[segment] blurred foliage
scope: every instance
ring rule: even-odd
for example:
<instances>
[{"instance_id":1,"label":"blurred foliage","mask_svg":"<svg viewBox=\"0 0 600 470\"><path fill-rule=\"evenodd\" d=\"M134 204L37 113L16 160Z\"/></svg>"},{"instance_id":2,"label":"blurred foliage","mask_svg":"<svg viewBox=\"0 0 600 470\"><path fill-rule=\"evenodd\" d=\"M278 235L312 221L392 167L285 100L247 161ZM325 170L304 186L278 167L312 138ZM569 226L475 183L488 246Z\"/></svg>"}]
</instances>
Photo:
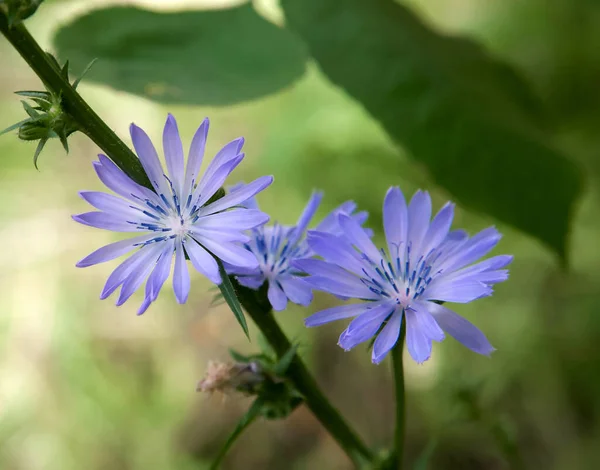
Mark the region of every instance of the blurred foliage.
<instances>
[{"instance_id":1,"label":"blurred foliage","mask_svg":"<svg viewBox=\"0 0 600 470\"><path fill-rule=\"evenodd\" d=\"M306 57L303 46L291 33L272 24L257 14L249 3L238 7L214 11L188 11L161 13L130 7L117 7L94 11L77 19L60 30L55 41L59 56L81 67L97 57L101 65L89 74L90 80L153 99L160 102L211 105L224 105L257 98L276 91L298 79L304 72Z\"/></svg>"},{"instance_id":2,"label":"blurred foliage","mask_svg":"<svg viewBox=\"0 0 600 470\"><path fill-rule=\"evenodd\" d=\"M354 49L338 50L334 31L318 33L329 18L324 14L297 27L288 12L290 26L304 33L319 67L299 68L293 86L251 102L217 108L176 106L182 134L188 143L201 116L211 115L211 149L241 134L247 136L247 160L239 176L247 180L271 172L277 179L259 202L274 220L293 223L314 186L326 191L321 214L350 197L371 213L370 226L380 227L382 198L388 186L398 184L409 194L419 187L431 190L436 208L450 197L429 162L450 153L443 128L470 118L470 139L480 138L473 151L483 152L484 129L505 129L509 142L492 141L506 159L499 167L474 166L484 177L524 168L512 153L528 159L518 141L536 144L536 165L557 159L556 147L579 167L588 179L569 228L571 270L562 273L542 245L499 221L504 237L497 252L515 254L510 280L497 288L494 297L455 309L484 330L497 350L490 359L476 356L450 339L435 345L432 359L422 367L406 362L408 396L407 469L419 464L431 470L508 470L516 448L525 469L592 470L600 467L600 347L600 249L600 186L599 91L600 4L590 0L541 0L493 2L474 0L411 0L418 17L399 6L399 12L378 20L356 17L358 3L348 0L342 14L354 23L382 21L377 31L397 42L386 54L362 54L361 43L343 28L335 32L357 44ZM211 297L198 275L188 305L180 306L166 294L145 318L136 318L135 309L95 300L111 264L76 272L74 262L113 237L73 226L67 216L82 209L75 192L87 186L100 189L89 163L98 149L76 134L67 158L57 142L47 147L57 153L36 173L30 166L31 146L4 135L0 140L0 212L2 216L0 270L0 462L1 470L193 470L207 468L250 403L235 395L205 399L193 390L209 359L224 359L230 346L247 354L257 353L225 306L208 310ZM388 366L374 367L363 349L345 353L336 344L342 324L307 331L301 319L335 301L318 294L310 309L294 307L278 316L329 397L375 449L387 445L393 433L393 400ZM302 405L283 421L254 423L237 441L222 468L349 469L348 460ZM425 92L418 87L382 118L378 100L388 99L372 65L407 56L409 71L419 78L425 62L408 53L430 53L411 33L442 44L445 52L431 73L445 91L424 106L434 112L461 89L470 99L455 99L441 108L448 120L427 128L419 154L399 130L404 121L418 133L424 124L412 115ZM228 65L235 57L241 73L227 86L198 70L189 75L193 61L169 74L160 50L178 45L176 33L161 41L148 39L147 63L140 70L192 84L201 104L237 103L248 78L237 48L253 41L248 35L210 58ZM86 84L81 85L82 94L122 136L129 122L146 123L152 136L158 138L167 109L148 101ZM21 59L0 40L0 129L20 119L21 110L11 91L40 88ZM565 228L553 198L568 201L569 173L565 172L539 204L526 206L518 186L486 191L478 197L515 208L520 216L538 220L538 211L556 210L556 226L548 227L547 241ZM35 36L66 17L93 15L73 8L103 3L48 1L27 23ZM95 54L101 58L93 72L109 73L111 61L76 45L111 35L109 24L89 35L82 29L66 51L81 69ZM327 69L314 51L328 47L342 65L354 56L366 68L344 78ZM495 222L492 217L458 208L455 225L473 232ZM268 64L278 39L244 53ZM449 55L457 47L467 47L474 63L454 62ZM523 182L511 174L508 180L546 189L543 172ZM129 58L142 46L125 41L114 47ZM277 17L272 1L254 3L261 14ZM308 16L317 3L306 1L306 11L286 0L284 7ZM446 79L461 70L468 70L466 82ZM233 27L224 29L216 45L237 33ZM358 77L372 80L370 92L359 88ZM407 28L383 28L400 17ZM470 37L469 42L441 35L448 32ZM392 112L403 113L403 122L390 123ZM248 100L274 91L267 85L260 94L246 94ZM122 31L137 29L138 24L120 25ZM146 13L160 18L182 13ZM516 127L523 123L528 130L523 136ZM184 102L165 95L164 102ZM497 59L475 43L481 42Z\"/></svg>"},{"instance_id":3,"label":"blurred foliage","mask_svg":"<svg viewBox=\"0 0 600 470\"><path fill-rule=\"evenodd\" d=\"M310 51L326 75L364 105L394 139L407 148L416 159L424 163L436 182L450 191L456 200L468 207L485 213L538 237L562 256L566 256L566 240L572 207L581 190L581 176L576 167L552 148L548 134L543 132L546 123L539 102L514 70L492 59L474 42L439 34L429 29L408 9L389 0L309 1L284 0L283 7L290 25L308 43Z\"/></svg>"}]
</instances>

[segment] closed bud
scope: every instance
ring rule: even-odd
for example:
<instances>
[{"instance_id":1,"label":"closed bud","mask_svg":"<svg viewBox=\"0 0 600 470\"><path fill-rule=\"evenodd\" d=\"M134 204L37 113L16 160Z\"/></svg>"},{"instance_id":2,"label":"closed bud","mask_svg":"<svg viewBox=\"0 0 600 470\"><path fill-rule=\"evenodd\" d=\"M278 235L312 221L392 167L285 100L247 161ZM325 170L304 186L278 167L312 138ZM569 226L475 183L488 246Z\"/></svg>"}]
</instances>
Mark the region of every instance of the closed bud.
<instances>
[{"instance_id":1,"label":"closed bud","mask_svg":"<svg viewBox=\"0 0 600 470\"><path fill-rule=\"evenodd\" d=\"M47 127L43 121L34 121L25 123L19 127L18 136L21 140L29 141L33 141L37 140L46 139L53 135L52 131Z\"/></svg>"}]
</instances>

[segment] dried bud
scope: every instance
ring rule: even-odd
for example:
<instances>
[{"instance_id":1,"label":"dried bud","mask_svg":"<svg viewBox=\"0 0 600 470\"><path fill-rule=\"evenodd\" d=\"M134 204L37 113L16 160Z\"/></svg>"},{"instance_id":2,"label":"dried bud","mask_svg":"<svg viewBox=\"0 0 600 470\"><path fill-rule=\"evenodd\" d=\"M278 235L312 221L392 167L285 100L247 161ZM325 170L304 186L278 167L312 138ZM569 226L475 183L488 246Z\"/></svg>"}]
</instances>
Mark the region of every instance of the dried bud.
<instances>
[{"instance_id":1,"label":"dried bud","mask_svg":"<svg viewBox=\"0 0 600 470\"><path fill-rule=\"evenodd\" d=\"M265 377L259 364L255 362L245 363L226 363L215 361L209 361L208 368L205 376L198 384L196 390L198 391L211 393L217 391L224 393L236 391L249 394L253 392L259 384L263 382Z\"/></svg>"}]
</instances>

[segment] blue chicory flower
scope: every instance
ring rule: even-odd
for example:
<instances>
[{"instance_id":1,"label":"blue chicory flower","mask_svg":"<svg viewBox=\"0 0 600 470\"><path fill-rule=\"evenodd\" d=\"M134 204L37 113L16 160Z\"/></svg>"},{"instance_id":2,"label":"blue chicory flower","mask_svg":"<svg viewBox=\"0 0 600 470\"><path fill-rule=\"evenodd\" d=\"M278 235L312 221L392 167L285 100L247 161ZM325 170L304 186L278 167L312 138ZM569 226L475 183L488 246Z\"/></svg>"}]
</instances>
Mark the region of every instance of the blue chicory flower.
<instances>
[{"instance_id":1,"label":"blue chicory flower","mask_svg":"<svg viewBox=\"0 0 600 470\"><path fill-rule=\"evenodd\" d=\"M338 345L347 350L374 337L372 361L379 364L398 341L402 322L405 321L407 349L416 363L423 363L431 356L432 341L443 341L445 332L476 353L489 355L494 349L481 331L469 322L439 302L467 303L492 294L492 285L508 279L508 271L504 269L512 260L513 256L499 255L473 265L497 244L502 235L494 228L490 227L469 238L463 230L450 231L455 206L448 202L431 221L431 198L427 192L418 191L407 206L400 188L392 187L387 193L383 207L384 227L388 250L378 250L360 226L347 215L339 215L339 222L344 234L343 238L316 231L308 232L308 246L324 259L297 260L294 265L309 274L304 281L313 287L338 296L361 299L365 302L333 307L314 314L305 320L306 327L314 327L336 320L355 317L340 337Z\"/></svg>"},{"instance_id":2,"label":"blue chicory flower","mask_svg":"<svg viewBox=\"0 0 600 470\"><path fill-rule=\"evenodd\" d=\"M156 193L134 182L103 154L93 165L101 181L119 196L93 191L80 192L82 198L99 210L74 216L74 220L83 224L112 231L142 233L137 236L104 246L77 263L77 267L85 267L108 261L134 250L133 254L118 266L109 277L99 298L104 299L121 286L117 306L122 304L146 281L145 298L137 314L142 314L157 297L170 272L173 253L175 257L173 287L178 303L186 303L190 288L190 278L186 262L186 256L195 269L216 284L222 283L215 256L228 263L246 268L258 267L257 259L238 244L250 240L243 232L267 222L269 217L261 211L238 207L274 181L271 176L262 177L233 191L217 200L207 204L244 157L242 152L243 138L236 139L222 148L208 166L203 176L198 179L204 153L209 125L208 118L203 121L193 138L185 168L183 148L174 116L168 115L163 134L163 147L169 176L164 171L152 142L143 130L132 124L130 130L134 147Z\"/></svg>"},{"instance_id":3,"label":"blue chicory flower","mask_svg":"<svg viewBox=\"0 0 600 470\"><path fill-rule=\"evenodd\" d=\"M268 282L267 296L274 310L279 311L286 309L288 300L299 305L308 306L312 300L312 288L302 280L305 274L291 264L296 260L313 257L314 254L306 242L306 230L318 208L323 196L322 192L313 192L304 210L295 226L286 226L278 223L257 227L248 232L250 240L244 244L245 248L255 256L259 264L258 268L252 269L227 266L228 273L235 274L240 284L255 290L260 288L264 282ZM342 213L347 214L359 227L367 220L368 214L364 211L353 214L357 205L351 201L347 201L328 214L315 229L334 235L340 235L342 230L338 222L338 215ZM252 199L246 203L246 207L258 209L256 201ZM369 236L373 233L368 231Z\"/></svg>"}]
</instances>

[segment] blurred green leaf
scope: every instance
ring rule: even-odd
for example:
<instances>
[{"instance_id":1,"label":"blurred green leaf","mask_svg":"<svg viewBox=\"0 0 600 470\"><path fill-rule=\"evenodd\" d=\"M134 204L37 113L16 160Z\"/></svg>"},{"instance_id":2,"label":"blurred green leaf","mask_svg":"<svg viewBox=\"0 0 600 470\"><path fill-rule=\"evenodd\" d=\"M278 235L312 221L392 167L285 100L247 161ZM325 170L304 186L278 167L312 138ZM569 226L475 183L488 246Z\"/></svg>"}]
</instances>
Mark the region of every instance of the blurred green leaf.
<instances>
[{"instance_id":1,"label":"blurred green leaf","mask_svg":"<svg viewBox=\"0 0 600 470\"><path fill-rule=\"evenodd\" d=\"M283 6L288 25L306 41L311 53L327 77L364 105L394 139L407 148L415 159L425 164L435 181L450 192L458 202L474 210L483 212L535 236L565 259L567 233L573 205L581 190L581 176L576 166L552 148L541 106L526 85L512 69L488 56L484 50L472 41L441 35L428 28L407 8L390 0L348 0L344 2L333 0L283 0Z\"/></svg>"},{"instance_id":2,"label":"blurred green leaf","mask_svg":"<svg viewBox=\"0 0 600 470\"><path fill-rule=\"evenodd\" d=\"M224 10L188 11L161 13L130 7L116 7L92 11L63 27L54 38L58 55L81 68L97 57L99 64L88 76L89 80L162 102L210 105L224 105L257 98L274 92L289 85L303 75L305 70L306 56L303 44L291 33L269 22L257 14L250 3Z\"/></svg>"}]
</instances>

